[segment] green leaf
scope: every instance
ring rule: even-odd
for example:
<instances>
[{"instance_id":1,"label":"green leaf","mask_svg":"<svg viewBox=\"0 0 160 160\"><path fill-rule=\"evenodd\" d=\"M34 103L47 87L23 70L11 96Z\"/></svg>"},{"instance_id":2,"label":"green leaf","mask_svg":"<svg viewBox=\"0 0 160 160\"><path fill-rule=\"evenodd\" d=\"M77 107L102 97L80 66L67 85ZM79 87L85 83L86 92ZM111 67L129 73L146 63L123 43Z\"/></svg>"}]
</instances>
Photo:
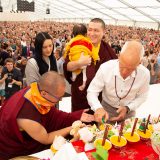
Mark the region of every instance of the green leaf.
<instances>
[{"instance_id":1,"label":"green leaf","mask_svg":"<svg viewBox=\"0 0 160 160\"><path fill-rule=\"evenodd\" d=\"M106 150L101 146L97 146L96 151L96 152L103 160L107 160L108 158L108 151Z\"/></svg>"},{"instance_id":2,"label":"green leaf","mask_svg":"<svg viewBox=\"0 0 160 160\"><path fill-rule=\"evenodd\" d=\"M96 152L92 153L93 157L97 160L108 160L108 151L104 149L102 145L101 144L97 144L96 148Z\"/></svg>"},{"instance_id":3,"label":"green leaf","mask_svg":"<svg viewBox=\"0 0 160 160\"><path fill-rule=\"evenodd\" d=\"M104 160L95 152L93 152L92 155L96 160Z\"/></svg>"}]
</instances>

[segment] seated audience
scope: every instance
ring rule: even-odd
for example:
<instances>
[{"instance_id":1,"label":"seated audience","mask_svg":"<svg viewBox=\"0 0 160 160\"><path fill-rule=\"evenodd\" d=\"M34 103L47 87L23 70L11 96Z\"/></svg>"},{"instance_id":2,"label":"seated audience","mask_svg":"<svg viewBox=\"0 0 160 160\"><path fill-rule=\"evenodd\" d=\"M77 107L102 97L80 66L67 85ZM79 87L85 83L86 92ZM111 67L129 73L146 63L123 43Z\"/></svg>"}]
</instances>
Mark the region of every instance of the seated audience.
<instances>
[{"instance_id":1,"label":"seated audience","mask_svg":"<svg viewBox=\"0 0 160 160\"><path fill-rule=\"evenodd\" d=\"M7 99L15 93L21 89L22 85L22 75L20 70L15 67L14 66L14 60L11 58L7 58L5 61L5 66L2 72L2 75L6 75L4 80L5 82L5 95L6 99Z\"/></svg>"}]
</instances>

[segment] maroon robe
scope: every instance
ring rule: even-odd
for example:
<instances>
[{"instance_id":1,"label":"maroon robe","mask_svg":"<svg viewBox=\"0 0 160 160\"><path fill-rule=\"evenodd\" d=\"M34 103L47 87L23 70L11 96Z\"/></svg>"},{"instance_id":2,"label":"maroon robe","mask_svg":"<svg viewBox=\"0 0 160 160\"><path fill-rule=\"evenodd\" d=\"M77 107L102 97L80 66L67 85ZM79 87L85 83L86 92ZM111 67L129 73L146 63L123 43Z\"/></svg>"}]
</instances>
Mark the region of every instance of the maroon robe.
<instances>
[{"instance_id":1,"label":"maroon robe","mask_svg":"<svg viewBox=\"0 0 160 160\"><path fill-rule=\"evenodd\" d=\"M0 160L3 160L11 158L16 156L27 155L41 151L50 147L50 145L46 146L33 139L25 132L30 138L27 139L24 135L23 137L22 131L19 130L16 119L18 114L21 111L22 107L35 107L27 100L23 96L28 89L29 88L26 88L22 90L13 95L2 107L0 110ZM61 129L68 126L71 126L73 121L80 119L82 112L82 110L77 112L71 113L66 113L58 110L54 107L52 107L48 114L42 115L38 112L37 111L37 116L41 116L41 123L47 131L48 132L49 132Z\"/></svg>"},{"instance_id":2,"label":"maroon robe","mask_svg":"<svg viewBox=\"0 0 160 160\"><path fill-rule=\"evenodd\" d=\"M100 60L94 66L94 63L87 67L87 80L85 89L82 91L80 91L78 87L82 85L83 80L83 76L82 73L78 75L75 81L73 82L71 81L72 73L72 72L67 71L67 64L69 61L68 57L67 57L63 66L64 70L64 73L65 77L67 80L71 85L71 97L72 107L72 111L76 111L82 109L90 108L90 107L87 100L86 95L87 97L87 89L91 81L94 77L101 64L109 60L113 59L117 59L117 57L113 50L112 49L108 44L103 41L101 41L101 43L99 53Z\"/></svg>"}]
</instances>

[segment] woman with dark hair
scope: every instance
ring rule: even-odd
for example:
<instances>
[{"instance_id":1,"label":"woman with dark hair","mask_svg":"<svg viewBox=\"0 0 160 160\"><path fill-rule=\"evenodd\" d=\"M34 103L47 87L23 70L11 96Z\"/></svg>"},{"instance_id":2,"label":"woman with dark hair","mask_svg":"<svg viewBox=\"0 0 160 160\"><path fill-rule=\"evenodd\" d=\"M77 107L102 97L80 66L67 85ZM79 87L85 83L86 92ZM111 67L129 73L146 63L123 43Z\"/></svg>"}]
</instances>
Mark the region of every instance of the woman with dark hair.
<instances>
[{"instance_id":1,"label":"woman with dark hair","mask_svg":"<svg viewBox=\"0 0 160 160\"><path fill-rule=\"evenodd\" d=\"M32 58L28 60L25 71L26 76L26 80L27 84L28 85L33 82L38 81L42 74L43 74L48 71L52 70L53 71L57 71L57 67L56 60L53 53L53 46L52 37L46 32L41 32L39 33L38 33L35 39L35 56Z\"/></svg>"}]
</instances>

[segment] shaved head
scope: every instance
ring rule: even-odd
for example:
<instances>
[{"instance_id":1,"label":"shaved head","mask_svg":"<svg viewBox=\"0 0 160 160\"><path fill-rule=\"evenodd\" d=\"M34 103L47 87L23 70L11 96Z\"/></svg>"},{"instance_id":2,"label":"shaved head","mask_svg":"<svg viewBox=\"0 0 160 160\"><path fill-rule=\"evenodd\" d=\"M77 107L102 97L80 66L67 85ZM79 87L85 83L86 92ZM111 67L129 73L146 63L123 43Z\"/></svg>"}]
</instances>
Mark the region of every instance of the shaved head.
<instances>
[{"instance_id":1,"label":"shaved head","mask_svg":"<svg viewBox=\"0 0 160 160\"><path fill-rule=\"evenodd\" d=\"M39 88L40 90L44 90L48 92L49 93L58 94L62 89L63 91L63 87L65 90L65 84L64 77L63 77L56 72L52 71L51 71L44 73L40 78L39 83L38 81Z\"/></svg>"},{"instance_id":2,"label":"shaved head","mask_svg":"<svg viewBox=\"0 0 160 160\"><path fill-rule=\"evenodd\" d=\"M121 76L125 78L131 74L141 62L141 61L143 57L144 52L144 48L142 44L140 42L133 40L131 41L127 41L124 45L121 51L119 59L120 66L120 70Z\"/></svg>"},{"instance_id":3,"label":"shaved head","mask_svg":"<svg viewBox=\"0 0 160 160\"><path fill-rule=\"evenodd\" d=\"M120 58L129 63L132 65L133 63L133 65L137 63L140 63L141 59L142 60L144 53L144 48L140 42L132 40L133 41L127 41L124 45L122 49L120 54Z\"/></svg>"}]
</instances>

